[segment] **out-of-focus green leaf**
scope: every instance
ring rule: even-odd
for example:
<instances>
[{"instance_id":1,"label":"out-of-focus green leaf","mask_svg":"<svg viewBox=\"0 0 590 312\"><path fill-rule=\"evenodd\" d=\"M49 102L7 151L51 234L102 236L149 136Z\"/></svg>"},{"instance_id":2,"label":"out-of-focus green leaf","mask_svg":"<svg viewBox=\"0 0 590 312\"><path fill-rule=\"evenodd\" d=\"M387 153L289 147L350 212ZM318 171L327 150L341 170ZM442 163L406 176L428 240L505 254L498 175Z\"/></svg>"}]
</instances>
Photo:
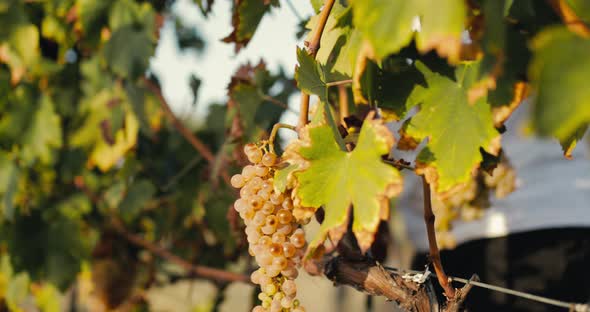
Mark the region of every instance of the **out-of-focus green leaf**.
<instances>
[{"instance_id":1,"label":"out-of-focus green leaf","mask_svg":"<svg viewBox=\"0 0 590 312\"><path fill-rule=\"evenodd\" d=\"M125 89L130 103L134 113L137 118L139 122L140 128L143 133L147 135L152 135L153 133L150 125L150 121L148 116L146 107L149 103L148 102L145 95L146 89L142 88L136 84L129 81L125 82Z\"/></svg>"},{"instance_id":2,"label":"out-of-focus green leaf","mask_svg":"<svg viewBox=\"0 0 590 312\"><path fill-rule=\"evenodd\" d=\"M15 275L11 280L7 288L5 297L6 303L10 311L20 311L25 300L26 300L29 293L30 278L27 274L23 272Z\"/></svg>"},{"instance_id":3,"label":"out-of-focus green leaf","mask_svg":"<svg viewBox=\"0 0 590 312\"><path fill-rule=\"evenodd\" d=\"M322 0L310 0L312 6L315 12L319 12L322 7L324 3L324 1Z\"/></svg>"},{"instance_id":4,"label":"out-of-focus green leaf","mask_svg":"<svg viewBox=\"0 0 590 312\"><path fill-rule=\"evenodd\" d=\"M123 182L119 181L114 184L108 188L105 192L103 196L105 202L108 207L109 208L115 210L120 204L124 197L125 188L125 184Z\"/></svg>"},{"instance_id":5,"label":"out-of-focus green leaf","mask_svg":"<svg viewBox=\"0 0 590 312\"><path fill-rule=\"evenodd\" d=\"M232 20L233 31L225 38L222 40L228 43L235 43L235 48L236 52L245 47L253 36L260 22L266 13L270 10L271 6L263 3L265 1L255 0L239 0L234 3L234 6Z\"/></svg>"},{"instance_id":6,"label":"out-of-focus green leaf","mask_svg":"<svg viewBox=\"0 0 590 312\"><path fill-rule=\"evenodd\" d=\"M355 26L359 28L363 35L372 45L377 58L381 59L392 53L396 53L409 44L413 37L416 36L416 43L419 50L424 53L435 48L441 56L449 57L451 61L457 61L459 56L459 50L461 42L460 37L465 25L466 17L466 4L460 0L447 1L443 3L435 0L421 0L408 2L404 0L365 0L365 1L352 1L354 21ZM420 18L420 31L416 32L412 25L416 17Z\"/></svg>"},{"instance_id":7,"label":"out-of-focus green leaf","mask_svg":"<svg viewBox=\"0 0 590 312\"><path fill-rule=\"evenodd\" d=\"M84 33L89 34L95 36L99 33L103 25L107 23L109 9L115 0L106 0L102 1L90 0L76 0L76 4L78 12L79 19L78 20L81 29Z\"/></svg>"},{"instance_id":8,"label":"out-of-focus green leaf","mask_svg":"<svg viewBox=\"0 0 590 312\"><path fill-rule=\"evenodd\" d=\"M12 159L6 154L0 151L0 196L2 199L0 203L0 215L9 220L13 220L14 216L14 198L17 191L18 175L19 171L18 168Z\"/></svg>"},{"instance_id":9,"label":"out-of-focus green leaf","mask_svg":"<svg viewBox=\"0 0 590 312\"><path fill-rule=\"evenodd\" d=\"M43 96L39 101L39 107L35 113L31 124L24 137L22 151L22 158L27 163L32 163L37 159L46 164L52 162L52 154L54 149L59 149L62 145L62 133L60 116L56 114L51 99L47 96Z\"/></svg>"},{"instance_id":10,"label":"out-of-focus green leaf","mask_svg":"<svg viewBox=\"0 0 590 312\"><path fill-rule=\"evenodd\" d=\"M11 68L11 79L13 83L17 83L22 79L26 72L31 71L33 65L36 65L39 61L40 52L39 47L39 32L37 27L32 24L20 24L11 32L7 41L8 45L4 49L3 54L0 58L0 62L6 63Z\"/></svg>"},{"instance_id":11,"label":"out-of-focus green leaf","mask_svg":"<svg viewBox=\"0 0 590 312\"><path fill-rule=\"evenodd\" d=\"M259 92L257 87L249 84L242 83L233 88L232 97L235 101L239 103L239 108L241 120L244 125L246 129L251 129L255 126L254 121L255 116L257 111L263 100Z\"/></svg>"},{"instance_id":12,"label":"out-of-focus green leaf","mask_svg":"<svg viewBox=\"0 0 590 312\"><path fill-rule=\"evenodd\" d=\"M145 74L148 66L150 57L153 55L155 46L152 36L142 29L128 25L117 29L112 35L110 39L105 46L104 51L104 55L105 59L114 73L122 77L134 79ZM128 48L133 46L133 49Z\"/></svg>"},{"instance_id":13,"label":"out-of-focus green leaf","mask_svg":"<svg viewBox=\"0 0 590 312\"><path fill-rule=\"evenodd\" d=\"M571 159L572 157L573 150L574 150L578 142L579 141L583 138L589 127L589 126L590 125L586 124L574 132L574 134L570 137L564 140L560 140L560 144L561 144L564 155L566 158Z\"/></svg>"},{"instance_id":14,"label":"out-of-focus green leaf","mask_svg":"<svg viewBox=\"0 0 590 312\"><path fill-rule=\"evenodd\" d=\"M587 127L590 122L590 88L587 87L590 69L590 39L582 38L562 27L555 27L546 30L537 35L532 43L534 54L529 70L529 74L535 91L534 101L533 124L539 135L555 136L562 142L570 141L578 131Z\"/></svg>"},{"instance_id":15,"label":"out-of-focus green leaf","mask_svg":"<svg viewBox=\"0 0 590 312\"><path fill-rule=\"evenodd\" d=\"M92 205L89 199L85 194L81 193L77 193L69 197L57 204L56 208L63 216L69 219L75 220L79 220L83 216L89 213L92 209Z\"/></svg>"},{"instance_id":16,"label":"out-of-focus green leaf","mask_svg":"<svg viewBox=\"0 0 590 312\"><path fill-rule=\"evenodd\" d=\"M566 1L577 16L581 18L585 23L590 24L590 2L583 0L566 0Z\"/></svg>"},{"instance_id":17,"label":"out-of-focus green leaf","mask_svg":"<svg viewBox=\"0 0 590 312\"><path fill-rule=\"evenodd\" d=\"M148 201L152 199L156 191L154 185L148 180L139 180L130 185L125 195L124 199L120 202L119 207L119 211L123 219L127 221L130 221L138 215L145 206Z\"/></svg>"}]
</instances>

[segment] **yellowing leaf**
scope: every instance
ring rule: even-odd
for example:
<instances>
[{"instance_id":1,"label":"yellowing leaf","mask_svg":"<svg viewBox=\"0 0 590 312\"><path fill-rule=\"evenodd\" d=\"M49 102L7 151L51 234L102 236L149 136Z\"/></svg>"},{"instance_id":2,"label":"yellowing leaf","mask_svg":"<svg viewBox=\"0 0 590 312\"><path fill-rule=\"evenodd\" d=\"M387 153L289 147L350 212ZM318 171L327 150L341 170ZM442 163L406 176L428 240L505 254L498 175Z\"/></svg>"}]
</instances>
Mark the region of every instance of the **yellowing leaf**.
<instances>
[{"instance_id":1,"label":"yellowing leaf","mask_svg":"<svg viewBox=\"0 0 590 312\"><path fill-rule=\"evenodd\" d=\"M465 1L461 0L451 0L442 2L435 0L417 0L413 1L401 0L364 0L352 2L354 21L355 26L360 29L364 37L369 40L374 49L376 56L380 59L390 54L398 52L402 48L409 44L414 36L413 22L416 17L420 18L421 25L420 31L416 33L416 42L418 49L422 52L426 52L432 49L436 49L439 55L447 57L451 60L458 61L461 33L465 27L466 13Z\"/></svg>"},{"instance_id":2,"label":"yellowing leaf","mask_svg":"<svg viewBox=\"0 0 590 312\"><path fill-rule=\"evenodd\" d=\"M367 250L373 241L375 232L382 216L388 215L387 199L398 194L401 190L402 180L398 170L382 162L381 156L389 152L393 144L394 138L380 120L372 120L370 115L364 123L355 149L351 152L343 151L336 142L331 127L326 124L312 125L304 129L302 143L297 150L306 163L305 170L295 173L298 183L294 191L301 201L301 206L317 208L323 206L325 210L325 217L318 235L310 244L311 249L318 246L329 233L333 241L338 241L346 230L351 204L353 208L353 231L362 249Z\"/></svg>"},{"instance_id":3,"label":"yellowing leaf","mask_svg":"<svg viewBox=\"0 0 590 312\"><path fill-rule=\"evenodd\" d=\"M125 119L125 127L117 132L115 136L115 144L110 145L104 140L99 141L92 152L89 160L91 164L95 164L102 172L107 171L115 165L130 149L134 147L137 141L137 136L139 128L139 124L135 116L131 114L126 114Z\"/></svg>"},{"instance_id":4,"label":"yellowing leaf","mask_svg":"<svg viewBox=\"0 0 590 312\"><path fill-rule=\"evenodd\" d=\"M419 140L429 137L427 148L421 152L418 158L419 165L427 167L426 177L430 183L436 185L437 192L445 192L458 184L467 182L470 178L472 171L482 160L480 146L495 156L499 149L499 134L494 127L490 106L486 101L486 97L481 97L471 105L468 100L467 92L475 80L475 73L477 64L464 65L458 68L455 81L433 72L421 63L417 62L416 66L424 74L428 87L417 86L411 93L407 103L408 109L420 103L422 108L411 120L406 129L407 134Z\"/></svg>"}]
</instances>

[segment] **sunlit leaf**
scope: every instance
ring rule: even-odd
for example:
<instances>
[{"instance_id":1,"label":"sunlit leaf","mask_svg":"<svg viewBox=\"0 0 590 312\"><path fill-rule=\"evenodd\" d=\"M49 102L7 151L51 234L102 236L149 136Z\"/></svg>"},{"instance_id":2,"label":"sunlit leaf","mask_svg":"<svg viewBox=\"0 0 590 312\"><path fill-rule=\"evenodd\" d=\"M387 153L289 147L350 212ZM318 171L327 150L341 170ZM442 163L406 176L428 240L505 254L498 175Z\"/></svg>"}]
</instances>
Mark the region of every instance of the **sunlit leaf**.
<instances>
[{"instance_id":1,"label":"sunlit leaf","mask_svg":"<svg viewBox=\"0 0 590 312\"><path fill-rule=\"evenodd\" d=\"M353 230L361 248L365 250L370 246L381 217L388 214L387 199L397 195L401 191L402 179L397 169L382 162L381 156L388 153L393 144L393 136L380 121L368 118L364 123L355 149L351 152L342 151L334 139L332 129L325 124L308 126L303 134L303 140L297 151L306 160L306 169L295 173L298 183L295 193L301 200L301 205L308 207L324 207L325 217L318 235L309 243L312 248L323 242L328 232L335 243L340 239L346 230L349 211L353 205Z\"/></svg>"},{"instance_id":2,"label":"sunlit leaf","mask_svg":"<svg viewBox=\"0 0 590 312\"><path fill-rule=\"evenodd\" d=\"M465 25L466 15L466 6L464 1L460 0L445 1L444 3L434 0L421 0L409 2L404 0L365 0L365 1L352 1L354 21L355 26L362 32L364 37L372 44L376 57L380 59L388 55L399 51L410 43L415 35L418 49L423 53L435 48L439 54L455 61L459 59L460 37ZM416 33L413 24L415 17L420 17L420 31Z\"/></svg>"},{"instance_id":3,"label":"sunlit leaf","mask_svg":"<svg viewBox=\"0 0 590 312\"><path fill-rule=\"evenodd\" d=\"M485 97L480 98L473 104L468 103L467 90L476 79L477 73L477 64L471 64L463 65L457 69L455 81L434 72L418 61L416 66L424 75L428 87L416 86L410 95L407 103L408 109L420 103L420 111L411 120L405 132L419 140L428 138L428 143L426 149L422 151L418 157L419 164L427 168L426 176L430 183L436 185L437 192L443 192L447 191L457 184L464 183L470 179L472 170L477 167L482 160L480 146L495 156L499 149L499 134L494 127L490 107Z\"/></svg>"}]
</instances>

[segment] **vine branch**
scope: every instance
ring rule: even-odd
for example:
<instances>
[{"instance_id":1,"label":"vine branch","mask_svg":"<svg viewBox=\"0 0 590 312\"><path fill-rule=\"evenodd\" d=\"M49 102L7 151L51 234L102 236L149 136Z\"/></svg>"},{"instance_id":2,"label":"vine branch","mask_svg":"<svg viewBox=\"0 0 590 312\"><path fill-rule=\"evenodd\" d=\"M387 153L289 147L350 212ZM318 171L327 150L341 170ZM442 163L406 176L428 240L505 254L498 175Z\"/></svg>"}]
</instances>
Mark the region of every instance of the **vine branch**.
<instances>
[{"instance_id":1,"label":"vine branch","mask_svg":"<svg viewBox=\"0 0 590 312\"><path fill-rule=\"evenodd\" d=\"M320 14L318 22L314 31L315 31L311 41L308 46L308 51L314 59L320 47L320 43L321 37L325 28L328 18L334 4L335 0L326 0L324 7ZM300 111L298 127L300 128L304 126L308 123L309 103L310 99L310 95L304 92L302 92L301 96Z\"/></svg>"},{"instance_id":2,"label":"vine branch","mask_svg":"<svg viewBox=\"0 0 590 312\"><path fill-rule=\"evenodd\" d=\"M424 176L422 176L424 199L424 218L428 237L430 258L434 267L437 278L448 299L453 299L455 296L455 290L450 284L449 279L443 268L439 250L437 244L435 230L434 228L435 216L432 210L430 185L429 185Z\"/></svg>"},{"instance_id":3,"label":"vine branch","mask_svg":"<svg viewBox=\"0 0 590 312\"><path fill-rule=\"evenodd\" d=\"M162 258L181 267L190 273L197 277L223 282L240 282L250 284L250 280L248 276L241 274L231 272L200 265L194 265L178 256L172 253L168 250L151 242L148 241L137 235L127 231L120 221L114 219L113 223L113 227L121 236L134 245L141 247Z\"/></svg>"},{"instance_id":4,"label":"vine branch","mask_svg":"<svg viewBox=\"0 0 590 312\"><path fill-rule=\"evenodd\" d=\"M338 86L349 84L350 84L354 81L351 79L346 79L348 80L335 81L331 82L327 82L326 85L327 87Z\"/></svg>"},{"instance_id":5,"label":"vine branch","mask_svg":"<svg viewBox=\"0 0 590 312\"><path fill-rule=\"evenodd\" d=\"M211 150L200 139L193 135L193 133L181 123L179 119L175 116L163 95L160 88L150 80L144 77L142 79L146 86L158 99L165 114L172 124L179 132L206 160L211 166L215 166L215 157ZM220 173L224 181L229 184L230 179L229 174L223 170Z\"/></svg>"},{"instance_id":6,"label":"vine branch","mask_svg":"<svg viewBox=\"0 0 590 312\"><path fill-rule=\"evenodd\" d=\"M283 108L292 112L298 114L298 112L288 106L289 105L269 95L263 94L262 95L262 99L271 103L279 107Z\"/></svg>"},{"instance_id":7,"label":"vine branch","mask_svg":"<svg viewBox=\"0 0 590 312\"><path fill-rule=\"evenodd\" d=\"M371 295L383 296L390 300L396 301L405 310L415 312L424 312L439 311L435 308L438 303L434 291L430 291L432 286L427 279L423 285L403 278L398 274L387 272L380 264L373 261L366 260L354 261L340 257L336 257L327 261L324 267L324 272L325 276L336 284L351 286L358 290Z\"/></svg>"}]
</instances>

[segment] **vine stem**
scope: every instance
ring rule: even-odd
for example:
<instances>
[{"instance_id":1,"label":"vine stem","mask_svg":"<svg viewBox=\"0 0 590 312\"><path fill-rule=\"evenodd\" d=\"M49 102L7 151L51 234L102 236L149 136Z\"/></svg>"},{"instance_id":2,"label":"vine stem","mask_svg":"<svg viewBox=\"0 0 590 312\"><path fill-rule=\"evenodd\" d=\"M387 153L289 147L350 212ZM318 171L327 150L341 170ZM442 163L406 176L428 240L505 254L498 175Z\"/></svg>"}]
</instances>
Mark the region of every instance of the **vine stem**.
<instances>
[{"instance_id":1,"label":"vine stem","mask_svg":"<svg viewBox=\"0 0 590 312\"><path fill-rule=\"evenodd\" d=\"M323 9L320 14L318 22L316 26L314 35L311 41L308 46L308 51L314 59L320 47L320 41L328 19L330 13L334 4L335 0L326 0ZM300 111L298 127L301 128L308 123L308 117L309 109L310 95L304 92L302 92L301 96Z\"/></svg>"},{"instance_id":2,"label":"vine stem","mask_svg":"<svg viewBox=\"0 0 590 312\"><path fill-rule=\"evenodd\" d=\"M431 198L431 193L430 186L426 180L426 176L422 176L424 199L424 218L427 231L429 246L429 254L437 276L439 283L444 290L445 294L448 299L453 299L455 296L455 290L449 282L450 281L443 268L439 250L437 244L435 230L434 228L435 216L432 209Z\"/></svg>"},{"instance_id":3,"label":"vine stem","mask_svg":"<svg viewBox=\"0 0 590 312\"><path fill-rule=\"evenodd\" d=\"M288 104L285 103L269 95L263 94L261 95L263 99L277 106L285 109L297 114L298 112L295 110L289 107Z\"/></svg>"},{"instance_id":4,"label":"vine stem","mask_svg":"<svg viewBox=\"0 0 590 312\"><path fill-rule=\"evenodd\" d=\"M590 29L585 23L585 22L578 17L565 0L550 0L549 3L552 7L555 12L561 17L563 22L570 31L584 38L590 38Z\"/></svg>"},{"instance_id":5,"label":"vine stem","mask_svg":"<svg viewBox=\"0 0 590 312\"><path fill-rule=\"evenodd\" d=\"M275 153L274 146L274 142L278 133L279 128L284 128L292 130L296 132L297 128L294 126L286 124L280 123L276 123L273 127L270 134L268 142L270 152L274 154Z\"/></svg>"},{"instance_id":6,"label":"vine stem","mask_svg":"<svg viewBox=\"0 0 590 312\"><path fill-rule=\"evenodd\" d=\"M131 243L147 250L153 254L179 266L198 277L223 282L240 282L250 284L250 278L246 275L240 274L200 265L195 265L170 252L169 250L150 242L135 234L128 232L120 221L114 219L113 224L114 229L124 238Z\"/></svg>"},{"instance_id":7,"label":"vine stem","mask_svg":"<svg viewBox=\"0 0 590 312\"><path fill-rule=\"evenodd\" d=\"M354 81L352 79L348 79L346 80L337 81L331 82L327 82L326 85L327 87L338 86L349 84L350 84Z\"/></svg>"},{"instance_id":8,"label":"vine stem","mask_svg":"<svg viewBox=\"0 0 590 312\"><path fill-rule=\"evenodd\" d=\"M215 157L211 150L200 139L193 135L193 133L181 123L179 119L175 116L163 95L160 88L155 83L144 77L142 80L150 91L156 95L166 116L177 130L206 160L211 166L215 166ZM223 170L220 173L224 181L230 186L230 179L229 174Z\"/></svg>"},{"instance_id":9,"label":"vine stem","mask_svg":"<svg viewBox=\"0 0 590 312\"><path fill-rule=\"evenodd\" d=\"M346 87L343 85L339 85L338 87L339 111L340 123L344 125L345 123L344 119L349 116L348 94Z\"/></svg>"}]
</instances>

